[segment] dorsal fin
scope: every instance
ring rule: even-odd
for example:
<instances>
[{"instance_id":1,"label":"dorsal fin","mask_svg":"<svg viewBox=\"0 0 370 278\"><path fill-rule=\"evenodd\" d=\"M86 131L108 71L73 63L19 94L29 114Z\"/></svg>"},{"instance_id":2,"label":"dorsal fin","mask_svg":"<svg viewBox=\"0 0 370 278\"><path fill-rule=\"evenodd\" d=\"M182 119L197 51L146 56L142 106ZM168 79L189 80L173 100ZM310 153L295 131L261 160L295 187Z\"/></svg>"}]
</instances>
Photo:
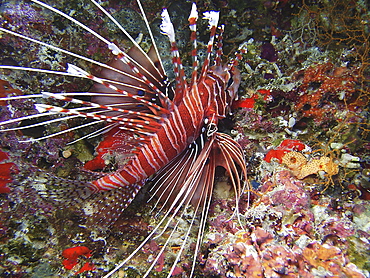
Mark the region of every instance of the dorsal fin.
<instances>
[{"instance_id":1,"label":"dorsal fin","mask_svg":"<svg viewBox=\"0 0 370 278\"><path fill-rule=\"evenodd\" d=\"M210 12L205 12L203 13L204 17L203 18L208 20L209 22L210 36L209 41L207 45L207 54L206 58L203 63L200 79L204 78L207 73L209 67L211 56L212 50L213 48L216 31L219 18L219 12L215 11L208 11Z\"/></svg>"},{"instance_id":2,"label":"dorsal fin","mask_svg":"<svg viewBox=\"0 0 370 278\"><path fill-rule=\"evenodd\" d=\"M177 45L176 43L174 27L172 23L169 15L167 9L163 9L161 16L162 16L162 24L160 25L161 33L167 36L171 45L172 61L174 68L175 75L176 81L176 90L175 88L176 95L174 99L175 104L178 104L179 102L187 92L187 85L186 78L184 70Z\"/></svg>"},{"instance_id":3,"label":"dorsal fin","mask_svg":"<svg viewBox=\"0 0 370 278\"><path fill-rule=\"evenodd\" d=\"M191 85L195 85L197 81L197 75L199 60L198 62L197 51L197 42L196 38L197 34L196 35L197 27L196 22L198 18L198 14L195 3L192 4L192 9L190 15L188 19L189 23L189 27L191 31L191 35L190 37L192 44L193 48L192 51L193 67Z\"/></svg>"}]
</instances>

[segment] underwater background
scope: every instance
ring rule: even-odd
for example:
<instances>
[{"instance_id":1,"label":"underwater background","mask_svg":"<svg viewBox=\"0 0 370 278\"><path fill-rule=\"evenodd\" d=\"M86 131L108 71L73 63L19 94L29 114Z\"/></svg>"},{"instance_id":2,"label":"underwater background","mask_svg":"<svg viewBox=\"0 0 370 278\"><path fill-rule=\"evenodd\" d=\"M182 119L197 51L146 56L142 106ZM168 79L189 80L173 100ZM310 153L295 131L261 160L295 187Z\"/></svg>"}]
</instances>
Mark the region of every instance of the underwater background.
<instances>
[{"instance_id":1,"label":"underwater background","mask_svg":"<svg viewBox=\"0 0 370 278\"><path fill-rule=\"evenodd\" d=\"M223 121L220 129L231 135L244 149L250 187L238 203L241 223L232 217L235 203L227 177L219 173L202 248L198 257L195 277L370 277L370 143L369 139L370 25L369 4L364 1L339 0L335 1L268 1L206 0L197 2L198 10L220 10L220 23L225 24L224 55L231 56L243 42L249 51L239 65L242 81L232 115ZM82 140L72 145L67 144L83 135L77 131L35 142L21 142L29 138L35 138L80 124L73 120L60 124L51 124L30 129L0 133L0 277L100 277L134 250L156 224L155 209L151 203L147 204L145 191L141 193L112 227L95 227L86 210L81 214L81 204L72 200L61 206L38 194L52 187L59 180L85 181L98 178L98 169L108 173L118 168L115 159L107 156L103 170L94 158L101 138ZM1 26L31 37L105 62L109 60L109 51L102 43L59 16L28 1L0 1ZM88 91L91 81L22 71L0 70L0 97L36 93L45 90L53 92L68 91ZM0 64L64 70L66 62L73 63L75 58L0 32ZM190 60L190 44L187 18L191 7L191 1L142 1L167 68L171 67L168 43L158 29L162 7L167 6L177 30L178 44L184 60ZM117 29L88 1L70 1L61 0L47 2L71 15L127 49L130 45ZM114 0L101 2L136 38L147 34L135 2ZM144 273L151 255L157 252L161 239L151 241L145 248L146 256L134 257L116 277L139 277ZM10 102L1 101L0 121L33 113L33 101L25 99ZM167 277L168 265L182 241L179 233L178 242L173 243L150 277ZM181 278L192 258L185 253L176 272ZM207 23L198 23L200 45L207 42ZM148 42L143 38L139 44L148 50ZM185 68L189 73L191 62L185 63ZM33 122L21 122L27 126Z\"/></svg>"}]
</instances>

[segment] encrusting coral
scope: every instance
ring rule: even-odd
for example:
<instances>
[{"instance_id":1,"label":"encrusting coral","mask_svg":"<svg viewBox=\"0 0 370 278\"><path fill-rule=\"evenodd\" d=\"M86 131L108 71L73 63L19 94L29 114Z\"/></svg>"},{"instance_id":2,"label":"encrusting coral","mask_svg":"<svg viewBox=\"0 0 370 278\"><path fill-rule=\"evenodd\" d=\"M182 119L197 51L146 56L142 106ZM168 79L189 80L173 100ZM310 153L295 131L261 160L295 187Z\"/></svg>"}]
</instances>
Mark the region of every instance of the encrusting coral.
<instances>
[{"instance_id":1,"label":"encrusting coral","mask_svg":"<svg viewBox=\"0 0 370 278\"><path fill-rule=\"evenodd\" d=\"M348 215L337 212L330 198L324 198L316 200L315 196L307 190L306 184L295 177L287 170L282 170L273 175L267 175L261 185L256 191L262 195L261 199L253 204L245 213L245 230L239 230L231 227L231 220L219 221L220 216L215 215L210 224L210 231L206 239L207 255L203 257L203 271L207 276L228 277L295 277L313 278L318 277L352 277L365 278L366 276L353 261L351 251L351 245L363 240L364 230L368 231L362 223L358 226L348 219ZM361 210L355 209L365 203L357 201L350 205L353 218L362 217L367 206Z\"/></svg>"},{"instance_id":2,"label":"encrusting coral","mask_svg":"<svg viewBox=\"0 0 370 278\"><path fill-rule=\"evenodd\" d=\"M330 177L338 174L339 170L338 164L330 157L326 156L322 156L319 158L314 158L308 161L306 157L299 151L303 151L305 148L305 144L304 144L298 140L286 139L281 142L279 146L275 149L270 150L266 155L264 159L266 162L270 163L273 158L277 160L281 164L283 164L290 169L295 177L299 179L303 179L309 175L316 174L322 171L326 172Z\"/></svg>"},{"instance_id":3,"label":"encrusting coral","mask_svg":"<svg viewBox=\"0 0 370 278\"><path fill-rule=\"evenodd\" d=\"M286 165L287 167L293 171L299 171L299 170L303 165L307 164L307 160L305 156L304 155L300 153L295 151L291 151L282 156L282 163Z\"/></svg>"},{"instance_id":4,"label":"encrusting coral","mask_svg":"<svg viewBox=\"0 0 370 278\"><path fill-rule=\"evenodd\" d=\"M308 176L312 174L316 174L321 171L326 172L329 176L333 176L339 173L339 168L337 164L329 157L323 156L317 159L315 158L308 161L304 155L298 152L292 151L283 155L282 159L282 163L286 165L298 179L303 179Z\"/></svg>"}]
</instances>

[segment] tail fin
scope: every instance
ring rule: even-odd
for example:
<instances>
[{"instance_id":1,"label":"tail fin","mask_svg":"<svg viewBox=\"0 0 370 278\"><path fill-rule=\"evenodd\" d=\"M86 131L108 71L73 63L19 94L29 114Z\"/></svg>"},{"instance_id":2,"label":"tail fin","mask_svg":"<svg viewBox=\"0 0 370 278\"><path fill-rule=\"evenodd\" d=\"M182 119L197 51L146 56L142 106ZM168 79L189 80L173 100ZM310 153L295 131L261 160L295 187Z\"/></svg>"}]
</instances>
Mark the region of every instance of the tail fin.
<instances>
[{"instance_id":1,"label":"tail fin","mask_svg":"<svg viewBox=\"0 0 370 278\"><path fill-rule=\"evenodd\" d=\"M45 174L32 179L31 187L37 191L42 198L49 202L58 206L70 209L78 207L79 210L85 214L86 221L86 225L90 227L106 228L114 224L123 211L131 203L127 202L124 202L125 188L119 188L107 191L96 192L92 187L91 183L84 181L77 181L60 178L48 174L42 173ZM143 185L130 185L139 188Z\"/></svg>"},{"instance_id":2,"label":"tail fin","mask_svg":"<svg viewBox=\"0 0 370 278\"><path fill-rule=\"evenodd\" d=\"M95 193L91 188L92 188L89 182L83 181L70 180L54 176L50 173L40 172L40 175L34 177L30 182L30 186L34 189L39 193L41 197L53 203L62 204L66 206L74 206L77 204L81 204Z\"/></svg>"}]
</instances>

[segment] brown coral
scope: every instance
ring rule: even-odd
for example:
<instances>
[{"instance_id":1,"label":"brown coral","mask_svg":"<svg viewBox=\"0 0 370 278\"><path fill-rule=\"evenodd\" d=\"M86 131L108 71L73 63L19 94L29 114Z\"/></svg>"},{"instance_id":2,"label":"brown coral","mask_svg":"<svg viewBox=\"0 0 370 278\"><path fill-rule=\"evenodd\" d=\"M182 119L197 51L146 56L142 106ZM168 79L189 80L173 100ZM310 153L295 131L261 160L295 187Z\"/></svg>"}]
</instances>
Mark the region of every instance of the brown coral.
<instances>
[{"instance_id":1,"label":"brown coral","mask_svg":"<svg viewBox=\"0 0 370 278\"><path fill-rule=\"evenodd\" d=\"M301 95L295 106L297 111L301 113L303 117L313 118L318 123L322 123L328 116L333 114L338 109L333 103L324 98L329 95L336 96L336 100L341 100L347 96L348 101L350 98L348 97L356 92L356 82L358 78L357 69L350 69L342 67L335 67L333 63L327 62L328 63L314 65L305 70L303 81L303 83L300 87Z\"/></svg>"},{"instance_id":2,"label":"brown coral","mask_svg":"<svg viewBox=\"0 0 370 278\"><path fill-rule=\"evenodd\" d=\"M302 253L305 260L312 266L318 269L324 269L332 274L331 278L332 277L342 277L343 273L347 274L349 278L350 277L363 278L365 277L357 268L353 263L348 263L344 252L339 248L335 246L331 246L327 244L323 244L315 243L315 244L307 246Z\"/></svg>"}]
</instances>

